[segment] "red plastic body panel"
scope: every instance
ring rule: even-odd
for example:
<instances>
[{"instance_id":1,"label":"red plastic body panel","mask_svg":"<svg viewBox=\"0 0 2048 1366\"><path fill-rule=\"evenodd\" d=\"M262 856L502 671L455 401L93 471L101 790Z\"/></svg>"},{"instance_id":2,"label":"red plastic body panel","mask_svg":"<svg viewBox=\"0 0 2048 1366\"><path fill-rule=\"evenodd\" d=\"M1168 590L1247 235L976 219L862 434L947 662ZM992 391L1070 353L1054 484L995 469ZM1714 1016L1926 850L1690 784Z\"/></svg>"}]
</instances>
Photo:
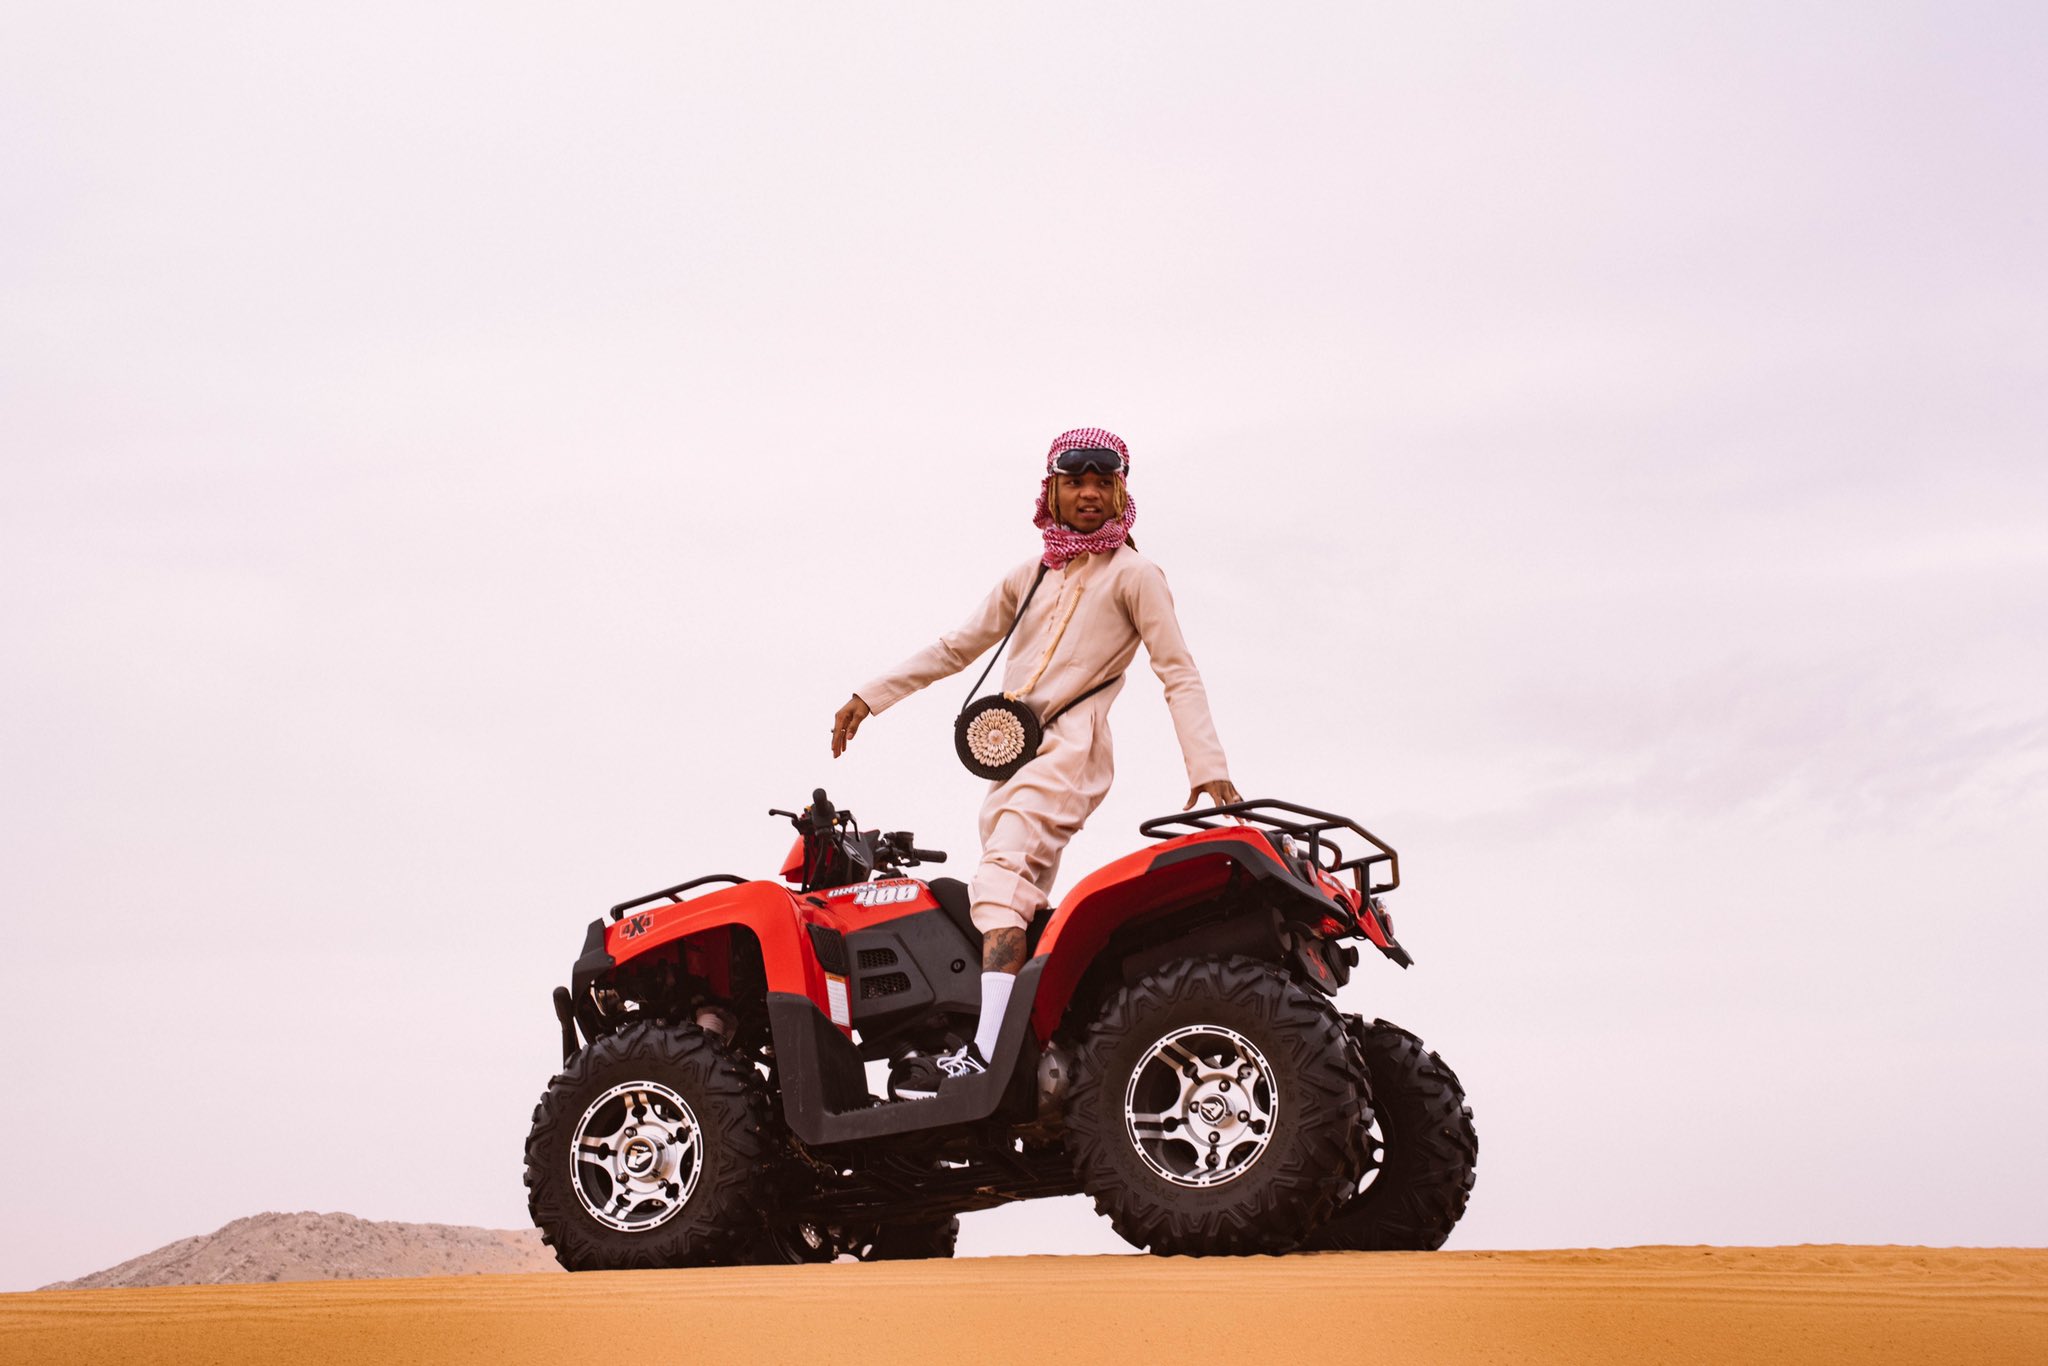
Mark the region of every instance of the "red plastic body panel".
<instances>
[{"instance_id":1,"label":"red plastic body panel","mask_svg":"<svg viewBox=\"0 0 2048 1366\"><path fill-rule=\"evenodd\" d=\"M1314 871L1315 882L1335 900L1350 910L1360 932L1379 948L1386 949L1390 942L1375 917L1369 914L1360 914L1364 898L1358 887L1342 881L1319 868ZM1348 928L1340 923L1325 937L1335 937L1340 932L1349 932Z\"/></svg>"},{"instance_id":2,"label":"red plastic body panel","mask_svg":"<svg viewBox=\"0 0 2048 1366\"><path fill-rule=\"evenodd\" d=\"M843 933L851 933L883 924L910 914L939 909L939 903L924 882L907 876L806 894L826 902Z\"/></svg>"},{"instance_id":3,"label":"red plastic body panel","mask_svg":"<svg viewBox=\"0 0 2048 1366\"><path fill-rule=\"evenodd\" d=\"M927 885L914 879L900 878L802 895L766 880L739 884L681 902L644 908L606 927L605 948L617 964L681 940L689 971L710 981L715 991L729 992L730 933L735 926L747 928L759 941L768 991L807 995L830 1019L832 1013L826 975L809 940L807 927L815 923L845 935L907 915L939 908Z\"/></svg>"},{"instance_id":4,"label":"red plastic body panel","mask_svg":"<svg viewBox=\"0 0 2048 1366\"><path fill-rule=\"evenodd\" d=\"M830 1014L825 975L808 943L804 926L813 922L841 928L830 915L800 901L784 887L756 880L676 903L643 908L606 927L606 951L618 964L679 940L686 940L685 953L707 962L729 948L730 930L737 925L751 931L759 943L769 990L805 994Z\"/></svg>"},{"instance_id":5,"label":"red plastic body panel","mask_svg":"<svg viewBox=\"0 0 2048 1366\"><path fill-rule=\"evenodd\" d=\"M1221 827L1180 836L1136 851L1101 868L1074 887L1056 911L1037 947L1035 957L1045 959L1033 1012L1033 1031L1042 1043L1051 1037L1080 981L1114 933L1130 922L1175 911L1214 895L1229 882L1233 860L1252 857L1276 858L1262 835L1247 827ZM1317 869L1313 881L1331 898L1333 911L1341 906L1355 913L1362 899L1355 888ZM1213 856L1193 856L1151 872L1153 862L1166 852L1215 845ZM1370 916L1354 915L1362 932L1383 948L1386 940ZM1332 918L1331 935L1350 932L1348 926Z\"/></svg>"},{"instance_id":6,"label":"red plastic body panel","mask_svg":"<svg viewBox=\"0 0 2048 1366\"><path fill-rule=\"evenodd\" d=\"M1135 920L1176 910L1215 894L1229 882L1232 853L1243 845L1244 830L1218 829L1199 832L1143 848L1102 867L1074 887L1056 910L1037 947L1035 957L1045 959L1033 1009L1033 1030L1041 1042L1050 1038L1080 980L1115 930ZM1163 852L1205 844L1218 845L1214 857L1194 857L1154 872L1147 872Z\"/></svg>"}]
</instances>

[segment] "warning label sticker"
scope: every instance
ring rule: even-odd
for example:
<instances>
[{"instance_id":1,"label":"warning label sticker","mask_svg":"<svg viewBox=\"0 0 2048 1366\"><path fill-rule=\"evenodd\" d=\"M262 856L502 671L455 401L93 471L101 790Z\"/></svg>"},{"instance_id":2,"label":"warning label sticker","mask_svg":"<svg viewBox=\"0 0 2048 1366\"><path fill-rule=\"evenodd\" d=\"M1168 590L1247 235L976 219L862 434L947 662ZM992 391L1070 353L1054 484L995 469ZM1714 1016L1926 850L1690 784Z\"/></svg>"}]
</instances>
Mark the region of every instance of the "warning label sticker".
<instances>
[{"instance_id":1,"label":"warning label sticker","mask_svg":"<svg viewBox=\"0 0 2048 1366\"><path fill-rule=\"evenodd\" d=\"M829 1015L835 1025L850 1026L850 1015L847 978L829 973L825 976Z\"/></svg>"}]
</instances>

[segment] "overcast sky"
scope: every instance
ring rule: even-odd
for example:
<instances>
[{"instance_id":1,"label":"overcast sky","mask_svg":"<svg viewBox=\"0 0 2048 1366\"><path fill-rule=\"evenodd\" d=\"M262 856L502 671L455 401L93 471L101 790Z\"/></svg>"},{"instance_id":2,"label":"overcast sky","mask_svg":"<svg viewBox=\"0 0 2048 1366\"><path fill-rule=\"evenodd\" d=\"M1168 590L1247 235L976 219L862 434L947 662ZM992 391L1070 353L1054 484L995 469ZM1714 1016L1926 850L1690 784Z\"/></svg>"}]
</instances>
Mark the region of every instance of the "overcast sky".
<instances>
[{"instance_id":1,"label":"overcast sky","mask_svg":"<svg viewBox=\"0 0 2048 1366\"><path fill-rule=\"evenodd\" d=\"M1417 967L1365 962L1342 1004L1417 1029L1466 1079L1484 1147L1460 1248L1702 1242L2041 1243L2048 1238L2048 875L2048 263L2048 21L2031 5L1279 6L90 5L12 4L0 53L0 1019L8 1044L0 1143L0 1289L70 1277L265 1208L520 1227L520 1149L532 1105L558 1060L549 997L603 906L703 871L773 875L789 833L762 813L823 785L867 822L909 829L971 866L980 788L950 756L956 678L869 723L845 759L828 759L829 716L854 685L956 623L1036 541L1028 516L1045 445L1067 426L1105 424L1130 442L1140 544L1167 571L1240 788L1352 812L1402 850L1406 885L1390 900ZM1119 785L1066 859L1066 883L1123 851L1187 790L1156 680L1141 670L1115 709ZM968 1217L963 1252L1107 1250L1122 1246L1080 1199Z\"/></svg>"}]
</instances>

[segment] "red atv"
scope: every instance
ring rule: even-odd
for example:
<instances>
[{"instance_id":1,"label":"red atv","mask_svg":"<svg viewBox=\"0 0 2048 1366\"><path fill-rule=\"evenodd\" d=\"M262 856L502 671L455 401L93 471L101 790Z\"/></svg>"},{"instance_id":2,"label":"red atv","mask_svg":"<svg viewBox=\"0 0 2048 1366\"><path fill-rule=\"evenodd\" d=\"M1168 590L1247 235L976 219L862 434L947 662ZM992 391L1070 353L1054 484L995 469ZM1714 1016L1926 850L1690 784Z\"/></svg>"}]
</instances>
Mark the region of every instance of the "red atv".
<instances>
[{"instance_id":1,"label":"red atv","mask_svg":"<svg viewBox=\"0 0 2048 1366\"><path fill-rule=\"evenodd\" d=\"M956 1047L974 1032L982 954L965 883L904 873L945 854L917 849L911 833L863 831L820 790L793 822L799 833L781 883L714 873L623 903L592 925L568 986L554 991L564 1062L536 1108L525 1152L530 1214L568 1270L952 1255L960 1213L1015 1200L1087 1192L1128 1242L1164 1255L1275 1252L1296 1248L1437 1249L1465 1211L1478 1143L1457 1076L1414 1036L1388 1023L1338 1014L1330 999L1358 961L1357 937L1408 967L1378 895L1399 885L1397 854L1352 820L1278 800L1247 801L1142 823L1153 843L1096 871L1035 922L988 1074L948 1082L934 1098L887 1101L871 1093L867 1066Z\"/></svg>"}]
</instances>

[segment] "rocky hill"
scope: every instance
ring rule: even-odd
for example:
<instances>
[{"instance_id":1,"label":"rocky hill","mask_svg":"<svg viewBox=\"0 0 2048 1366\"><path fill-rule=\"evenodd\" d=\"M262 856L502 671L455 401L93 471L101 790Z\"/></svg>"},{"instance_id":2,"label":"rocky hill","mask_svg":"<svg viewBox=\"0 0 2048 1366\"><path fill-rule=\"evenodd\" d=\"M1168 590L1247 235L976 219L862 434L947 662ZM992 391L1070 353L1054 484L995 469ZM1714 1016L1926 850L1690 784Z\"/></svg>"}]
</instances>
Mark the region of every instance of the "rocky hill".
<instances>
[{"instance_id":1,"label":"rocky hill","mask_svg":"<svg viewBox=\"0 0 2048 1366\"><path fill-rule=\"evenodd\" d=\"M560 1269L535 1230L499 1230L449 1225L367 1221L345 1213L262 1213L233 1221L213 1233L187 1238L88 1276L43 1287L49 1290L199 1284L360 1279L548 1271Z\"/></svg>"}]
</instances>

